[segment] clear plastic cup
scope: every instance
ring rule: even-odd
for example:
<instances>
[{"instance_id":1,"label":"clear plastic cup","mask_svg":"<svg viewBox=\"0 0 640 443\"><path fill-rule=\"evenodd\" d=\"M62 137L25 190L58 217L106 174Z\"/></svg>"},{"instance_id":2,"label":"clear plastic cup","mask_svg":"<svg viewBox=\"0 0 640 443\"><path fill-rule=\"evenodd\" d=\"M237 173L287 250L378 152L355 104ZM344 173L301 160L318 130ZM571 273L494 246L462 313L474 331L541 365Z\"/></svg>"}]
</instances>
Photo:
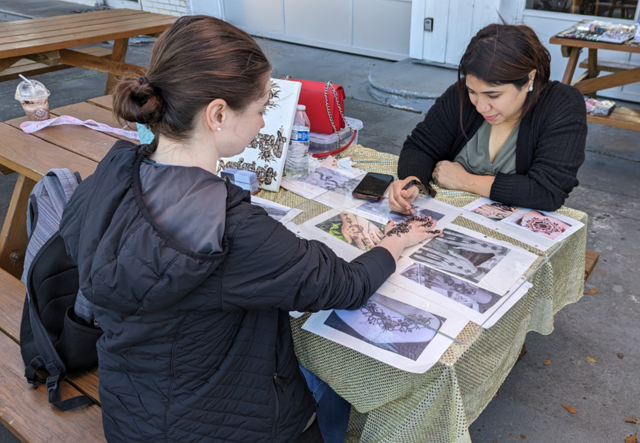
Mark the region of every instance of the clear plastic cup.
<instances>
[{"instance_id":1,"label":"clear plastic cup","mask_svg":"<svg viewBox=\"0 0 640 443\"><path fill-rule=\"evenodd\" d=\"M15 97L21 104L28 119L32 121L40 121L50 119L48 98L50 93L42 83L34 80L29 80L27 81L22 81L18 86L16 90Z\"/></svg>"}]
</instances>

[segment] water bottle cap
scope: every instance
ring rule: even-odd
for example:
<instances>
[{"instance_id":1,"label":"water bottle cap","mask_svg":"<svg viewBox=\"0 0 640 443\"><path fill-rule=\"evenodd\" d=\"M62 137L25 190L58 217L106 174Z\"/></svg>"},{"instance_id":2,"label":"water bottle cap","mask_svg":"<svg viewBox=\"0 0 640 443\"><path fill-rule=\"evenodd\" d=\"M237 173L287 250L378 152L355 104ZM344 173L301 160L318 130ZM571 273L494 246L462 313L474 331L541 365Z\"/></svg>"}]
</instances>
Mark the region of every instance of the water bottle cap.
<instances>
[{"instance_id":1,"label":"water bottle cap","mask_svg":"<svg viewBox=\"0 0 640 443\"><path fill-rule=\"evenodd\" d=\"M302 111L306 110L306 106L304 105L298 104L297 106L297 110L302 110Z\"/></svg>"}]
</instances>

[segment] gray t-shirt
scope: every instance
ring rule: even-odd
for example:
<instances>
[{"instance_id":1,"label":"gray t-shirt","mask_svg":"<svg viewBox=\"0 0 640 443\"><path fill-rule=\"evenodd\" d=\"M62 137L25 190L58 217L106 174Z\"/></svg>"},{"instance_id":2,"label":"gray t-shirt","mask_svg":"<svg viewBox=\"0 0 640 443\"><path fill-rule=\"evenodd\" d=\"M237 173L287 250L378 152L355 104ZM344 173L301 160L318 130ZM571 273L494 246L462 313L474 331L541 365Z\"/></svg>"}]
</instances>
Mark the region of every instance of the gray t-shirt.
<instances>
[{"instance_id":1,"label":"gray t-shirt","mask_svg":"<svg viewBox=\"0 0 640 443\"><path fill-rule=\"evenodd\" d=\"M520 122L518 122L505 142L492 164L489 152L489 141L491 130L491 126L486 120L481 126L473 137L468 141L459 154L455 157L454 162L458 162L464 167L467 172L477 175L495 175L499 172L506 174L513 174L516 170L515 161L516 149L516 145Z\"/></svg>"}]
</instances>

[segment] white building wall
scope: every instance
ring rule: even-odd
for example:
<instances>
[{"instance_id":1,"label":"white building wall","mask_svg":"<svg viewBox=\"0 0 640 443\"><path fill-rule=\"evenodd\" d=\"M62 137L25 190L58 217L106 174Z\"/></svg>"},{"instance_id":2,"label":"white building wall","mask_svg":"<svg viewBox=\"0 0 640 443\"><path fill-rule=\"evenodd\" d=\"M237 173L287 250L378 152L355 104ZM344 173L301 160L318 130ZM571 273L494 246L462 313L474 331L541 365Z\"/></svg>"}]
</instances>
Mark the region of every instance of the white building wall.
<instances>
[{"instance_id":1,"label":"white building wall","mask_svg":"<svg viewBox=\"0 0 640 443\"><path fill-rule=\"evenodd\" d=\"M138 2L123 0L104 0L106 5L114 9L126 8L133 9L141 9L145 11L170 15L177 16L182 16L188 14L187 0L138 0ZM95 6L97 0L62 0L75 3L79 3L91 7ZM193 0L195 2L208 3L212 0Z\"/></svg>"},{"instance_id":2,"label":"white building wall","mask_svg":"<svg viewBox=\"0 0 640 443\"><path fill-rule=\"evenodd\" d=\"M141 3L141 8L143 11L178 16L182 16L187 14L187 0L139 0Z\"/></svg>"},{"instance_id":3,"label":"white building wall","mask_svg":"<svg viewBox=\"0 0 640 443\"><path fill-rule=\"evenodd\" d=\"M91 7L93 7L95 4L95 0L64 0L62 1L66 1L74 3L77 3Z\"/></svg>"}]
</instances>

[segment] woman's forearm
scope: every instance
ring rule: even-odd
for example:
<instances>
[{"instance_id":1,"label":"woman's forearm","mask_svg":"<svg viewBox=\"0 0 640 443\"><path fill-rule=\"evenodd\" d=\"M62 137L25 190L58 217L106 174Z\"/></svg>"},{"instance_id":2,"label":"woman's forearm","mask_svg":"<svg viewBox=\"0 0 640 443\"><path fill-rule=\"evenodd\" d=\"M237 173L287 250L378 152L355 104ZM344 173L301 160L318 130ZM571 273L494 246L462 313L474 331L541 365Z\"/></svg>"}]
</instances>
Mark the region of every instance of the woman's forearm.
<instances>
[{"instance_id":1,"label":"woman's forearm","mask_svg":"<svg viewBox=\"0 0 640 443\"><path fill-rule=\"evenodd\" d=\"M474 193L480 195L484 197L490 197L491 191L492 186L495 180L495 176L485 175L480 175L468 174L463 186L463 191Z\"/></svg>"}]
</instances>

